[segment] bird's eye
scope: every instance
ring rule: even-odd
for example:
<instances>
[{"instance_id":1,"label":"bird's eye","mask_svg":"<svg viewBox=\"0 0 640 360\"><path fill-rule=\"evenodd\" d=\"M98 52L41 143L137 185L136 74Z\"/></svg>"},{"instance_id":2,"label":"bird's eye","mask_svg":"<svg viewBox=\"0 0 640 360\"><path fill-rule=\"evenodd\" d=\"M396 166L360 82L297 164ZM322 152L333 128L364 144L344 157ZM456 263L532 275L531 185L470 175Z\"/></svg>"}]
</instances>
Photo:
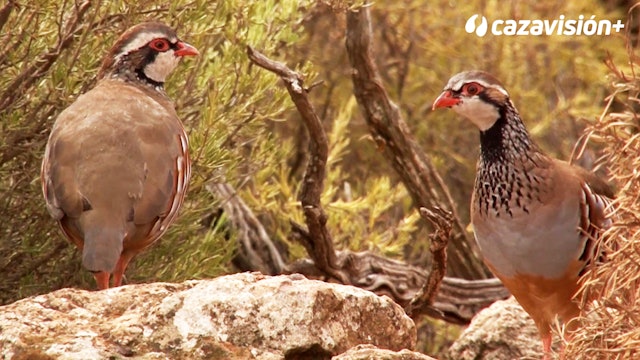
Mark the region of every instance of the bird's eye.
<instances>
[{"instance_id":1,"label":"bird's eye","mask_svg":"<svg viewBox=\"0 0 640 360\"><path fill-rule=\"evenodd\" d=\"M471 96L478 94L480 92L481 86L476 83L468 83L463 86L463 92Z\"/></svg>"},{"instance_id":2,"label":"bird's eye","mask_svg":"<svg viewBox=\"0 0 640 360\"><path fill-rule=\"evenodd\" d=\"M161 39L155 39L150 42L150 47L154 50L158 51L159 52L163 52L168 51L170 47L169 42L165 39L159 38Z\"/></svg>"}]
</instances>

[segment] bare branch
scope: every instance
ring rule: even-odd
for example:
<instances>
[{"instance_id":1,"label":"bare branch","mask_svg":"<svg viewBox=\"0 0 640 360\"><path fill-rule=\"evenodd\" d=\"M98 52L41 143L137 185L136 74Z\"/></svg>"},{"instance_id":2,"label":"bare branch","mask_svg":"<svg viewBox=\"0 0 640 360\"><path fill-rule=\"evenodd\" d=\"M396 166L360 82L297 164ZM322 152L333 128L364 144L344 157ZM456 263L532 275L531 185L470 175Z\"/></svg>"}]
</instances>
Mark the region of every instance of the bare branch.
<instances>
[{"instance_id":1,"label":"bare branch","mask_svg":"<svg viewBox=\"0 0 640 360\"><path fill-rule=\"evenodd\" d=\"M9 0L0 10L0 32L1 32L9 17L16 4L15 0Z\"/></svg>"},{"instance_id":2,"label":"bare branch","mask_svg":"<svg viewBox=\"0 0 640 360\"><path fill-rule=\"evenodd\" d=\"M363 7L355 11L347 11L346 49L353 69L352 76L354 87L354 92L374 139L379 143L384 155L391 163L412 196L415 206L429 208L442 207L453 214L455 231L451 243L448 267L451 275L474 279L489 277L489 272L475 255L463 224L456 212L454 203L446 185L429 159L420 148L414 139L398 108L390 99L382 83L378 69L373 59L371 22L368 7Z\"/></svg>"},{"instance_id":3,"label":"bare branch","mask_svg":"<svg viewBox=\"0 0 640 360\"><path fill-rule=\"evenodd\" d=\"M473 281L443 277L446 269L446 245L452 234L453 218L450 212L435 206L430 210L422 209L422 214L436 229L431 237L431 249L433 256L433 268L428 277L424 269L368 252L355 253L348 251L336 252L326 226L327 218L321 207L320 198L323 188L328 150L327 138L321 123L307 97L308 89L304 88L302 76L281 63L269 59L249 46L247 50L251 62L270 71L281 77L310 135L310 157L299 197L304 211L306 227L291 221L292 237L305 247L311 259L305 259L288 265L285 271L301 273L308 277L326 280L333 279L391 297L402 306L412 308L416 316L423 314L461 324L468 323L474 314L494 301L509 296L508 292L497 279ZM410 164L415 169L415 160L405 161ZM421 296L416 296L422 287ZM415 152L410 156L418 157Z\"/></svg>"},{"instance_id":4,"label":"bare branch","mask_svg":"<svg viewBox=\"0 0 640 360\"><path fill-rule=\"evenodd\" d=\"M74 14L68 21L65 28L65 32L59 34L59 43L53 48L49 49L34 60L30 66L23 70L21 74L17 76L15 80L7 86L4 92L0 97L0 113L5 111L11 106L15 106L15 99L42 77L46 75L49 69L61 55L63 51L68 49L73 42L76 34L80 31L83 23L82 19L89 8L91 4L91 0L85 0L74 8Z\"/></svg>"},{"instance_id":5,"label":"bare branch","mask_svg":"<svg viewBox=\"0 0 640 360\"><path fill-rule=\"evenodd\" d=\"M447 255L446 250L451 234L453 218L451 213L440 208L435 208L431 210L426 208L420 208L421 217L432 224L435 230L430 236L430 249L432 256L432 262L431 271L425 283L422 288L411 301L406 310L407 313L414 318L424 313L430 314L433 308L432 307L441 284L446 272L446 263Z\"/></svg>"},{"instance_id":6,"label":"bare branch","mask_svg":"<svg viewBox=\"0 0 640 360\"><path fill-rule=\"evenodd\" d=\"M250 60L255 64L278 75L283 80L291 98L301 116L310 136L309 149L309 160L305 173L301 190L299 195L307 227L308 241L303 241L302 243L318 268L345 284L349 283L348 277L341 271L338 265L332 238L326 226L327 218L320 202L320 198L324 187L324 181L326 173L326 164L329 152L327 136L321 122L307 96L308 90L304 87L302 75L290 69L284 64L271 60L251 47L247 47L247 52Z\"/></svg>"},{"instance_id":7,"label":"bare branch","mask_svg":"<svg viewBox=\"0 0 640 360\"><path fill-rule=\"evenodd\" d=\"M338 263L342 265L345 273L349 274L350 284L371 291L379 295L385 295L391 298L401 306L408 308L412 300L417 297L419 292L429 289L429 276L433 276L424 269L399 261L383 257L370 252L359 252L341 251L337 253ZM511 296L498 279L467 280L458 278L444 277L437 291L430 292L434 297L430 305L421 302L414 305L412 317L415 318L421 315L425 315L457 324L468 324L474 315L497 300L504 299ZM288 265L288 273L300 273L309 278L328 280L310 259L303 259Z\"/></svg>"}]
</instances>

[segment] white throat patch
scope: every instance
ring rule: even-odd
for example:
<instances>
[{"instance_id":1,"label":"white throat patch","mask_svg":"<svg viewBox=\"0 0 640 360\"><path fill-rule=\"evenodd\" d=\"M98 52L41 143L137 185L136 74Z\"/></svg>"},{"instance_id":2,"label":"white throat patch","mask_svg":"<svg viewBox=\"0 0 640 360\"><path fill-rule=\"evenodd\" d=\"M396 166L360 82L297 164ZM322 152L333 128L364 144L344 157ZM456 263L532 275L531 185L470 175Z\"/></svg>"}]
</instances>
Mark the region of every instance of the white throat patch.
<instances>
[{"instance_id":1,"label":"white throat patch","mask_svg":"<svg viewBox=\"0 0 640 360\"><path fill-rule=\"evenodd\" d=\"M472 97L463 99L459 104L453 106L452 109L457 113L466 118L476 125L481 131L485 131L493 126L500 116L500 115L496 107L489 103L482 101L477 95Z\"/></svg>"},{"instance_id":2,"label":"white throat patch","mask_svg":"<svg viewBox=\"0 0 640 360\"><path fill-rule=\"evenodd\" d=\"M155 61L147 65L143 70L144 74L150 79L157 82L163 83L168 75L175 69L180 61L180 57L176 56L175 55L173 50L168 50L168 51L157 54Z\"/></svg>"}]
</instances>

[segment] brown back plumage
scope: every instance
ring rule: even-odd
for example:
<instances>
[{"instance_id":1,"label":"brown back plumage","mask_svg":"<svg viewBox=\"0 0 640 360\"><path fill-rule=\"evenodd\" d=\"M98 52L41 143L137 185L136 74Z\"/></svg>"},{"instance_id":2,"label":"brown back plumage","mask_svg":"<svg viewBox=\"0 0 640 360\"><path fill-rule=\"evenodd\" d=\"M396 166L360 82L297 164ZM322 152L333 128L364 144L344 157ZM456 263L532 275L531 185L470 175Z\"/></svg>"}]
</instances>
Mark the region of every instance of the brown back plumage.
<instances>
[{"instance_id":1,"label":"brown back plumage","mask_svg":"<svg viewBox=\"0 0 640 360\"><path fill-rule=\"evenodd\" d=\"M103 77L93 89L81 96L59 115L52 129L42 165L43 192L51 214L57 220L68 239L83 250L83 266L95 273L99 288L109 287L109 274L114 272L114 286L120 285L124 271L132 257L152 244L166 231L175 218L183 202L190 176L190 165L187 136L171 101L166 95L160 82L146 78L146 70L157 78L169 75L149 70L158 60L177 65L177 55L172 51L160 52L145 43L154 40L177 44L189 55L196 55L195 49L179 41L171 29L159 23L148 23L133 27L123 34L104 61L101 73Z\"/></svg>"},{"instance_id":2,"label":"brown back plumage","mask_svg":"<svg viewBox=\"0 0 640 360\"><path fill-rule=\"evenodd\" d=\"M473 122L480 130L481 151L471 205L471 216L475 235L486 263L512 293L536 323L543 339L546 360L550 350L551 338L551 325L557 315L565 323L579 314L579 308L572 298L579 287L579 278L587 266L602 255L596 253L594 243L603 229L611 225L609 203L614 193L606 183L585 170L552 158L543 153L530 137L506 90L492 75L474 70L454 75L432 107L450 107Z\"/></svg>"}]
</instances>

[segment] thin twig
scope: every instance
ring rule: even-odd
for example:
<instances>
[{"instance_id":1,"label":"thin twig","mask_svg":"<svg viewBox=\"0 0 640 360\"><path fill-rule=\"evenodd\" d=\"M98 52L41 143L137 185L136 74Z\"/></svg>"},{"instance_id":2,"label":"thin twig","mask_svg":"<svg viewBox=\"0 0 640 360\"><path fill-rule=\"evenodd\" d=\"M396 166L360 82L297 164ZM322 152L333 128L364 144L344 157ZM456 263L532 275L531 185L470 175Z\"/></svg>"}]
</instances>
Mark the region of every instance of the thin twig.
<instances>
[{"instance_id":1,"label":"thin twig","mask_svg":"<svg viewBox=\"0 0 640 360\"><path fill-rule=\"evenodd\" d=\"M17 76L13 82L8 85L3 93L0 97L0 113L7 111L11 106L15 106L15 99L22 95L22 93L42 77L46 75L51 66L56 62L63 52L69 48L82 28L84 15L91 5L91 1L87 0L77 6L73 15L68 21L65 32L59 34L59 40L55 47L49 49L33 61L31 65L24 70Z\"/></svg>"},{"instance_id":2,"label":"thin twig","mask_svg":"<svg viewBox=\"0 0 640 360\"><path fill-rule=\"evenodd\" d=\"M452 214L449 212L440 208L428 209L423 207L419 209L422 218L431 223L435 230L429 235L430 241L430 251L432 255L432 262L431 271L425 283L422 288L411 301L406 310L407 314L415 318L419 315L424 314L431 314L434 310L433 305L443 279L446 273L446 264L447 256L446 249L451 235L453 220Z\"/></svg>"}]
</instances>

